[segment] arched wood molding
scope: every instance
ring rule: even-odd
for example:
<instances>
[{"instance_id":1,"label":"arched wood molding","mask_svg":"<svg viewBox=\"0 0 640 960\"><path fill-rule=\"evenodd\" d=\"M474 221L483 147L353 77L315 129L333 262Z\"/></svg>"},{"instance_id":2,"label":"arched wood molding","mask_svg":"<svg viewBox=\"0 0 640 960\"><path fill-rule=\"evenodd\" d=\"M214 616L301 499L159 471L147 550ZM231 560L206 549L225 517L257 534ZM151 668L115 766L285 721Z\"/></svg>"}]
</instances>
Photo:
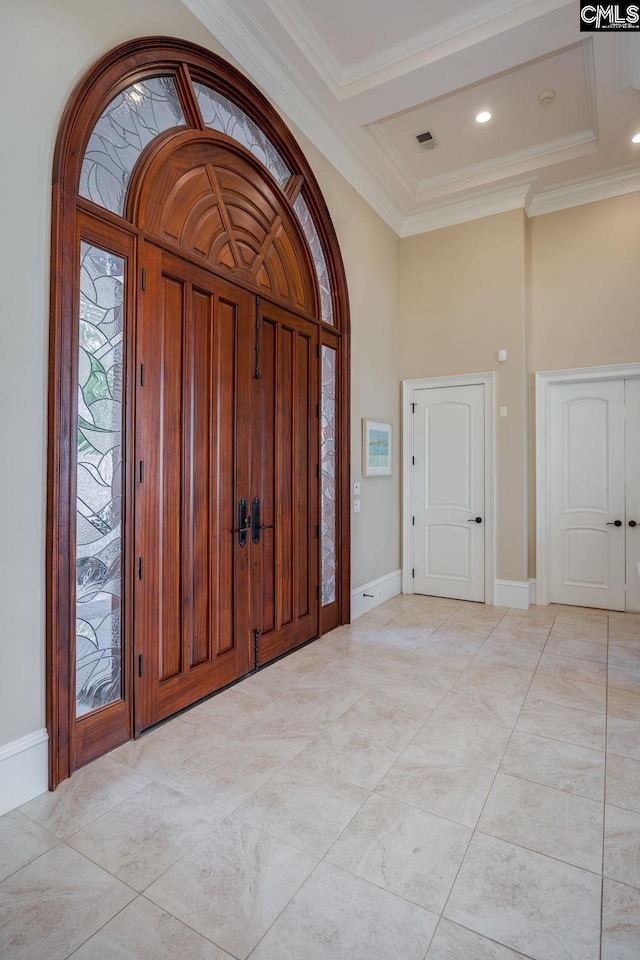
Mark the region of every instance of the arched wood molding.
<instances>
[{"instance_id":1,"label":"arched wood molding","mask_svg":"<svg viewBox=\"0 0 640 960\"><path fill-rule=\"evenodd\" d=\"M315 312L322 341L338 349L337 513L336 543L340 558L336 605L325 630L350 620L350 443L349 308L346 278L335 231L320 188L296 140L273 107L246 77L218 56L194 44L173 38L149 37L125 43L105 55L79 83L65 108L56 144L53 168L49 376L46 556L46 680L51 790L70 775L72 768L75 704L74 623L75 577L74 558L69 548L75 532L75 427L77 346L76 342L79 223L84 214L90 215L93 241L100 243L100 222L117 226L133 252L140 227L77 196L81 168L88 137L105 107L122 90L159 73L174 76L183 104L187 124L209 138L225 139L204 129L193 95L192 80L210 85L233 101L255 120L280 152L293 174L283 194L274 183L274 192L291 207L301 189L313 217L325 253L333 295L334 327L319 321L317 278L311 273ZM158 147L162 135L142 153L136 171ZM247 162L255 163L250 154L234 143L232 149ZM125 668L125 684L130 682L131 665Z\"/></svg>"}]
</instances>

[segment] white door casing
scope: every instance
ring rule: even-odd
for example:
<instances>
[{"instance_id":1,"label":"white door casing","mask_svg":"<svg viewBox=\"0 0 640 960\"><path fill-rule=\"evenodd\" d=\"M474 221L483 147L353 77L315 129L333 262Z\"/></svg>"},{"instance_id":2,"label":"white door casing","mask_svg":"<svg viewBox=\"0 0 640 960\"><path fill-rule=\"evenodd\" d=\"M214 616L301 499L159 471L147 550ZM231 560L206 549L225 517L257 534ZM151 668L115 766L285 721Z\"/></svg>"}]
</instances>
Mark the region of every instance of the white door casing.
<instances>
[{"instance_id":1,"label":"white door casing","mask_svg":"<svg viewBox=\"0 0 640 960\"><path fill-rule=\"evenodd\" d=\"M625 528L624 380L611 380L587 383L556 384L550 391L550 593L551 602L625 610Z\"/></svg>"},{"instance_id":2,"label":"white door casing","mask_svg":"<svg viewBox=\"0 0 640 960\"><path fill-rule=\"evenodd\" d=\"M626 609L632 611L640 611L640 378L625 380L626 486L626 554L627 586ZM630 527L630 523L637 524Z\"/></svg>"},{"instance_id":3,"label":"white door casing","mask_svg":"<svg viewBox=\"0 0 640 960\"><path fill-rule=\"evenodd\" d=\"M415 412L412 417L413 433L413 549L414 591L423 594L467 600L485 601L484 568L485 508L484 465L484 384L427 388L414 391Z\"/></svg>"}]
</instances>

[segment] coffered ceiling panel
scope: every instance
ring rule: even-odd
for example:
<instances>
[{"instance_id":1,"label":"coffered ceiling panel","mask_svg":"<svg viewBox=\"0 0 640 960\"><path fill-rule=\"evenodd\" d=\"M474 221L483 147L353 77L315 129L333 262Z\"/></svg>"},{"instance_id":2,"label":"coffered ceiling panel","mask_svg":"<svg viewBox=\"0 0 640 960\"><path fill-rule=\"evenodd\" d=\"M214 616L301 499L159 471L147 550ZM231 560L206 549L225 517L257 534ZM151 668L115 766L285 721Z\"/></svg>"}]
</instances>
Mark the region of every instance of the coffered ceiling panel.
<instances>
[{"instance_id":1,"label":"coffered ceiling panel","mask_svg":"<svg viewBox=\"0 0 640 960\"><path fill-rule=\"evenodd\" d=\"M640 189L640 145L631 142L640 131L640 32L581 34L578 0L317 0L183 0L287 117L294 123L398 233L406 235L523 206L531 215ZM432 131L436 148L425 152L415 143L416 134ZM556 92L552 102L541 106L537 96L548 88ZM491 121L479 125L474 118L482 109L491 113Z\"/></svg>"}]
</instances>

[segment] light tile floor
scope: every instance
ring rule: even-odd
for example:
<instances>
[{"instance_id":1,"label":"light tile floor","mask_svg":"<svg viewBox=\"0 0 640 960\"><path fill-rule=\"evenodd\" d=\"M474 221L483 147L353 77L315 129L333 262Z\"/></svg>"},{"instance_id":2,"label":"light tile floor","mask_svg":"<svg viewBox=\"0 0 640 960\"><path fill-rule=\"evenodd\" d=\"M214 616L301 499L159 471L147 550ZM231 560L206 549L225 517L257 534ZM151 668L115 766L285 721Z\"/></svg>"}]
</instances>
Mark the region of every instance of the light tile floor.
<instances>
[{"instance_id":1,"label":"light tile floor","mask_svg":"<svg viewBox=\"0 0 640 960\"><path fill-rule=\"evenodd\" d=\"M399 597L78 772L54 794L45 794L0 819L0 956L5 960L246 960L638 960L640 956L640 616L556 606L522 612L423 597Z\"/></svg>"}]
</instances>

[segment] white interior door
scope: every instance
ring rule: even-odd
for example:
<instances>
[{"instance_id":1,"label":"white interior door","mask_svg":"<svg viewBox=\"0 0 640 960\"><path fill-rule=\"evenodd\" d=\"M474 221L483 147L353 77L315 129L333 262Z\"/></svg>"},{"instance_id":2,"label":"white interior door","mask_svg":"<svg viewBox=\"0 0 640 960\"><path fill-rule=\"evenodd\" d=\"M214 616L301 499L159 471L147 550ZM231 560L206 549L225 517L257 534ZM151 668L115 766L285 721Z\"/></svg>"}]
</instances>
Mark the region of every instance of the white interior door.
<instances>
[{"instance_id":1,"label":"white interior door","mask_svg":"<svg viewBox=\"0 0 640 960\"><path fill-rule=\"evenodd\" d=\"M413 417L413 525L414 591L421 594L484 602L485 508L484 471L485 446L484 425L484 385L473 385L419 389L414 392L415 410Z\"/></svg>"},{"instance_id":2,"label":"white interior door","mask_svg":"<svg viewBox=\"0 0 640 960\"><path fill-rule=\"evenodd\" d=\"M640 611L640 436L640 379L634 378L625 380L626 440L626 547L627 588L626 605L628 610Z\"/></svg>"},{"instance_id":3,"label":"white interior door","mask_svg":"<svg viewBox=\"0 0 640 960\"><path fill-rule=\"evenodd\" d=\"M549 422L550 432L550 601L555 602L621 610L625 610L625 478L624 403L625 385L623 380L603 381L552 385L550 392Z\"/></svg>"}]
</instances>

